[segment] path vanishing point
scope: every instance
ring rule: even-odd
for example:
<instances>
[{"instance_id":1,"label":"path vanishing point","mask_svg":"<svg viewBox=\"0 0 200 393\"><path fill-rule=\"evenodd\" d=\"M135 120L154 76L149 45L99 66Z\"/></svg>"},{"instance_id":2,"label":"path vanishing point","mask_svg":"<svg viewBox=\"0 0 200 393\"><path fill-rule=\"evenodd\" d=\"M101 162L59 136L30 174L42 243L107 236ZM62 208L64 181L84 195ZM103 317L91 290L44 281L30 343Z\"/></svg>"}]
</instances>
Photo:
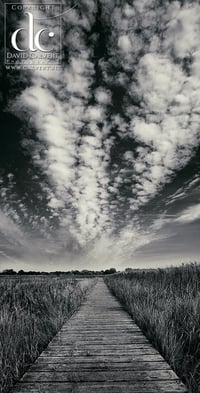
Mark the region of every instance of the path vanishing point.
<instances>
[{"instance_id":1,"label":"path vanishing point","mask_svg":"<svg viewBox=\"0 0 200 393\"><path fill-rule=\"evenodd\" d=\"M14 388L12 393L141 393L187 393L186 388L160 354L155 350L129 315L122 307L118 301L110 292L101 278L92 290L86 301L72 318L65 323L62 328Z\"/></svg>"}]
</instances>

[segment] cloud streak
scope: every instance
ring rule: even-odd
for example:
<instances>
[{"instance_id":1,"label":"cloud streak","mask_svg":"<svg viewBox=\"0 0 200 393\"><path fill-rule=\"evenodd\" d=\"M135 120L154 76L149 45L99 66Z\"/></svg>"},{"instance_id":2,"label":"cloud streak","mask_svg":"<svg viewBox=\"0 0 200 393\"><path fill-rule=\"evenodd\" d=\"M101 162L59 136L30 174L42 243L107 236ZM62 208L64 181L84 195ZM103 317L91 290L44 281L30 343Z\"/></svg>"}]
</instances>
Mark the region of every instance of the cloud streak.
<instances>
[{"instance_id":1,"label":"cloud streak","mask_svg":"<svg viewBox=\"0 0 200 393\"><path fill-rule=\"evenodd\" d=\"M175 222L179 223L183 223L183 224L187 223L191 223L195 221L200 219L200 204L196 204L196 205L188 207L188 208L183 211L182 212L175 220Z\"/></svg>"}]
</instances>

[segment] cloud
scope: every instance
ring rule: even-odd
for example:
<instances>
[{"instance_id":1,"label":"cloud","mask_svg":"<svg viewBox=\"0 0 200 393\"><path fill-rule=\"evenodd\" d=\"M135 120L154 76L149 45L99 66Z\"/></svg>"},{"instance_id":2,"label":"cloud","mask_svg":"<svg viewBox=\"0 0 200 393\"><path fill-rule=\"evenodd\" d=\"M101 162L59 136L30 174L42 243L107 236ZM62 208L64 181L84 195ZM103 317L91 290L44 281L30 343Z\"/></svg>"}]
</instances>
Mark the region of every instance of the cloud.
<instances>
[{"instance_id":1,"label":"cloud","mask_svg":"<svg viewBox=\"0 0 200 393\"><path fill-rule=\"evenodd\" d=\"M124 52L130 52L132 48L132 46L131 42L129 38L129 36L125 35L121 36L120 36L118 40L118 45L120 49Z\"/></svg>"},{"instance_id":2,"label":"cloud","mask_svg":"<svg viewBox=\"0 0 200 393\"><path fill-rule=\"evenodd\" d=\"M179 58L183 58L192 53L199 50L199 34L200 30L199 26L200 18L200 8L199 4L195 3L191 6L187 2L183 8L180 3L176 1L169 6L168 12L170 16L170 19L167 25L167 29L164 35L165 38L164 43L164 47L170 51L174 51L175 55Z\"/></svg>"},{"instance_id":3,"label":"cloud","mask_svg":"<svg viewBox=\"0 0 200 393\"><path fill-rule=\"evenodd\" d=\"M6 214L4 212L0 211L0 231L5 237L9 239L10 242L15 244L18 245L24 246L25 244L25 233L20 228L20 226L15 223L12 218L11 218ZM17 217L18 216L15 216L15 220Z\"/></svg>"},{"instance_id":4,"label":"cloud","mask_svg":"<svg viewBox=\"0 0 200 393\"><path fill-rule=\"evenodd\" d=\"M126 2L118 6L114 1L100 0L98 13L96 1L84 1L63 17L63 49L66 59L58 72L32 70L25 88L9 101L9 110L20 116L28 130L34 130L32 139L24 132L20 148L28 149L34 165L41 172L43 179L35 178L44 190L45 202L38 196L38 206L45 205L45 210L34 215L21 199L18 205L21 215L10 208L12 217L17 226L13 228L13 240L15 230L19 232L17 236L21 239L21 219L22 215L28 217L30 226L30 238L27 236L25 248L31 251L30 240L33 231L40 228L46 249L58 256L72 253L81 254L92 259L112 260L131 259L137 249L159 238L159 232L166 224L191 222L198 215L197 208L189 208L174 219L165 212L152 221L147 229L142 220L141 209L145 208L190 160L200 142L199 131L200 86L199 77L200 62L199 19L199 5L194 3L181 5L177 2L157 5L155 1L134 1L132 6ZM179 187L178 191L165 202L169 204L184 197L187 189ZM39 256L42 251L40 242L37 238L33 244L37 245ZM101 23L101 31L97 31L97 16ZM188 187L193 187L197 180L193 179ZM47 27L51 28L51 22L47 21ZM8 193L4 190L3 194L5 199Z\"/></svg>"},{"instance_id":5,"label":"cloud","mask_svg":"<svg viewBox=\"0 0 200 393\"><path fill-rule=\"evenodd\" d=\"M123 111L130 119L130 123L123 127L123 121L117 114L113 119L113 127L117 123L125 130L124 139L128 135L137 141L140 146L136 150L135 158L132 165L134 190L131 209L135 211L153 198L166 183L170 182L175 173L187 164L195 148L199 143L199 128L197 120L195 107L198 106L199 86L193 61L199 61L196 57L191 63L189 76L184 63L181 63L180 54L174 50L174 43L179 47L179 41L187 43L187 50L193 50L194 42L188 37L197 37L198 25L198 8L195 4L189 7L187 5L181 8L177 3L160 7L152 12L152 4L145 2L135 2L131 10L132 19L128 17L123 7L116 7L109 21L112 25L112 44L110 48L111 61L115 67L118 62L122 69L120 79L125 86L127 69L133 71L133 81L128 88L130 100L127 96ZM163 29L164 39L161 40L161 33L156 35L156 22L158 15L163 22ZM118 49L124 49L128 53L132 46L131 57L122 55ZM171 32L171 23L177 25L181 24L181 35L178 28ZM108 79L110 69L104 64L104 73ZM199 41L195 38L195 50L200 49ZM109 15L105 12L105 19L108 24ZM138 27L141 32L136 34ZM136 22L134 29L133 18ZM131 104L136 101L138 105ZM187 23L183 23L187 17ZM170 42L169 37L173 37ZM116 78L115 83L119 82ZM147 43L150 38L149 45Z\"/></svg>"},{"instance_id":6,"label":"cloud","mask_svg":"<svg viewBox=\"0 0 200 393\"><path fill-rule=\"evenodd\" d=\"M110 91L101 87L100 87L98 88L97 88L95 92L95 96L96 100L100 105L103 104L107 105L108 104L111 102L111 95Z\"/></svg>"},{"instance_id":7,"label":"cloud","mask_svg":"<svg viewBox=\"0 0 200 393\"><path fill-rule=\"evenodd\" d=\"M48 74L35 71L32 72L32 84L24 90L10 106L12 111L31 116L31 126L37 129L37 137L40 143L34 154L35 165L39 165L48 180L49 188L46 188L48 205L51 211L52 217L57 217L61 227L65 227L67 237L74 238L78 245L85 245L101 233L105 227L108 220L107 203L107 193L106 189L108 181L106 170L109 144L107 140L104 151L103 142L104 134L108 132L109 128L106 124L106 109L111 100L111 95L108 89L99 86L94 93L97 105L89 105L89 101L92 97L93 92L91 88L95 73L92 58L93 48L87 46L84 29L91 29L96 11L95 3L91 2L90 5L84 0L85 9L74 9L66 15L64 25L71 24L71 29L65 38L65 45L70 41L69 58L63 69L54 74ZM73 41L69 40L73 34ZM103 124L100 129L98 123Z\"/></svg>"},{"instance_id":8,"label":"cloud","mask_svg":"<svg viewBox=\"0 0 200 393\"><path fill-rule=\"evenodd\" d=\"M182 224L185 224L193 222L200 219L200 204L196 204L196 205L191 206L182 211L182 212L175 220L175 222Z\"/></svg>"},{"instance_id":9,"label":"cloud","mask_svg":"<svg viewBox=\"0 0 200 393\"><path fill-rule=\"evenodd\" d=\"M118 233L114 236L109 236L102 234L101 238L93 244L88 252L88 257L89 261L102 268L113 265L120 267L120 265L130 263L133 259L136 250L152 242L156 238L154 234L147 232L143 231L140 229L130 225L125 228Z\"/></svg>"}]
</instances>

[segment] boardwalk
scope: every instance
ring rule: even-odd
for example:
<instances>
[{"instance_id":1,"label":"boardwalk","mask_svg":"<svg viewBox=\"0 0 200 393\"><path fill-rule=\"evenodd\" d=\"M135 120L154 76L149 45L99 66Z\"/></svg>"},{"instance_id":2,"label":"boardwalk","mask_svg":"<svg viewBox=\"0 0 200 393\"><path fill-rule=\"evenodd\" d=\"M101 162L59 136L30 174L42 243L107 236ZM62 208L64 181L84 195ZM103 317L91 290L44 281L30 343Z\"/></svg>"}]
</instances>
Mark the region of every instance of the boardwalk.
<instances>
[{"instance_id":1,"label":"boardwalk","mask_svg":"<svg viewBox=\"0 0 200 393\"><path fill-rule=\"evenodd\" d=\"M122 308L118 301L111 294L102 280L99 280L88 299L81 307L79 311L66 323L33 365L16 386L13 392L18 393L116 393L157 393L166 392L170 393L187 392L184 386L165 361L151 345L131 318Z\"/></svg>"}]
</instances>

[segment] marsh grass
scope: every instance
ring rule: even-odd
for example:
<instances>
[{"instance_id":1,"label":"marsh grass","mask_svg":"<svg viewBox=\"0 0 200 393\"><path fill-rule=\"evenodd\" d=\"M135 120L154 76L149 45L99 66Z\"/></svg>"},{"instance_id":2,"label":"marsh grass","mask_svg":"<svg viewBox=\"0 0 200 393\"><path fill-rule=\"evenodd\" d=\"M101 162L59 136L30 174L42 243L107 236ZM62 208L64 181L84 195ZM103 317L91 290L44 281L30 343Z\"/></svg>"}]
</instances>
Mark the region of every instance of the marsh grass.
<instances>
[{"instance_id":1,"label":"marsh grass","mask_svg":"<svg viewBox=\"0 0 200 393\"><path fill-rule=\"evenodd\" d=\"M200 391L199 387L200 383L200 265L194 263L173 268L153 270L135 271L127 273L120 273L105 278L105 282L113 293L121 302L154 346L163 356L187 386L190 393L196 393Z\"/></svg>"},{"instance_id":2,"label":"marsh grass","mask_svg":"<svg viewBox=\"0 0 200 393\"><path fill-rule=\"evenodd\" d=\"M0 393L6 393L22 375L28 367L38 356L61 327L67 318L69 318L79 307L86 296L88 291L94 283L94 280L81 280L81 283L75 280L63 278L47 277L40 278L36 277L6 278L1 277L0 280Z\"/></svg>"}]
</instances>

